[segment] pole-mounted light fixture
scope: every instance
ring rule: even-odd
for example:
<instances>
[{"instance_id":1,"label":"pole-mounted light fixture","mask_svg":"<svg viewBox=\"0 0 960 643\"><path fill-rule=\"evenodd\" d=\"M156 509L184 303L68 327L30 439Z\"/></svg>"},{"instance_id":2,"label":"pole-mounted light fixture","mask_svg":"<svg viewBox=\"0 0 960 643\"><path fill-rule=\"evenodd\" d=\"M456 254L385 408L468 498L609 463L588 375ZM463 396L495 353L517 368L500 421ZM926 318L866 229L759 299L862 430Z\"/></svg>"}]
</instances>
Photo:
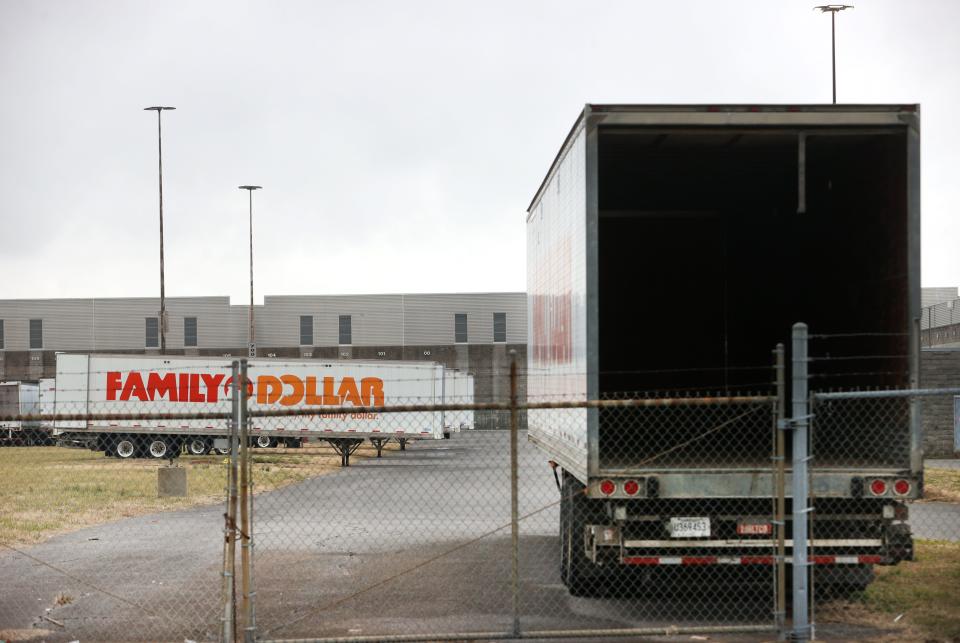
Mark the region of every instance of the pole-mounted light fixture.
<instances>
[{"instance_id":1,"label":"pole-mounted light fixture","mask_svg":"<svg viewBox=\"0 0 960 643\"><path fill-rule=\"evenodd\" d=\"M160 339L160 354L166 354L166 341L165 337L166 329L165 295L164 272L164 237L163 214L162 169L162 136L161 111L175 110L177 108L170 106L152 106L144 108L144 111L156 111L158 118L158 152L159 186L159 212L160 234L160 307L158 324Z\"/></svg>"},{"instance_id":2,"label":"pole-mounted light fixture","mask_svg":"<svg viewBox=\"0 0 960 643\"><path fill-rule=\"evenodd\" d=\"M254 190L262 189L262 186L250 185L241 185L239 189L247 190L249 199L249 246L250 268L250 301L248 319L249 323L248 336L248 353L249 357L256 357L255 329L254 322L254 302L253 279L253 252L252 229L252 194Z\"/></svg>"},{"instance_id":3,"label":"pole-mounted light fixture","mask_svg":"<svg viewBox=\"0 0 960 643\"><path fill-rule=\"evenodd\" d=\"M835 18L837 13L849 9L853 9L854 5L836 4L815 6L814 9L819 10L823 13L830 13L831 17L832 73L832 103L836 105L836 74L835 53L836 49L835 44Z\"/></svg>"}]
</instances>

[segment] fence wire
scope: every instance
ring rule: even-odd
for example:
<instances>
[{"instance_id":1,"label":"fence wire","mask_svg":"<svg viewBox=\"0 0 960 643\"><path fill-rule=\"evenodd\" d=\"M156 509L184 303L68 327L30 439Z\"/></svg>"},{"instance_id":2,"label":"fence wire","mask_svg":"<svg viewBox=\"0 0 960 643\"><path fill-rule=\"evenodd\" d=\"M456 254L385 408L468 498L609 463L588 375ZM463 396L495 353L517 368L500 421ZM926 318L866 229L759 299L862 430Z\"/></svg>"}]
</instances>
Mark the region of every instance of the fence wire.
<instances>
[{"instance_id":1,"label":"fence wire","mask_svg":"<svg viewBox=\"0 0 960 643\"><path fill-rule=\"evenodd\" d=\"M778 509L778 457L789 465L790 450L777 451L781 399L769 393L622 393L600 401L566 395L532 398L507 381L508 398L480 403L471 396L400 396L318 408L258 406L256 389L245 403L240 395L193 403L189 412L161 413L142 400L61 401L48 413L4 416L9 446L0 450L3 515L0 519L0 633L3 638L53 640L243 640L345 639L350 640L672 635L726 632L746 636L790 626L778 561L792 573L791 500L786 493ZM829 632L832 605L899 587L897 577L960 548L960 470L945 460L924 462L911 427L924 415L943 415L960 390L815 392L812 396L810 553L816 626Z\"/></svg>"}]
</instances>

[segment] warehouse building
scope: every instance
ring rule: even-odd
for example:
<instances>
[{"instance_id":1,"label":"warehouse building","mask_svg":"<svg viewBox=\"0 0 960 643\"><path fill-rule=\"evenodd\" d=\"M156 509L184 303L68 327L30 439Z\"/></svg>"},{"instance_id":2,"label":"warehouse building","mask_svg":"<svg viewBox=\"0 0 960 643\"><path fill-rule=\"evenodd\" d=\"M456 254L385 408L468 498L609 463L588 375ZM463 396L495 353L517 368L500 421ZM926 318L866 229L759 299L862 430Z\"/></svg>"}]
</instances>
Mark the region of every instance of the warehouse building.
<instances>
[{"instance_id":1,"label":"warehouse building","mask_svg":"<svg viewBox=\"0 0 960 643\"><path fill-rule=\"evenodd\" d=\"M256 350L260 357L319 359L412 360L433 361L474 374L476 402L498 402L508 400L511 351L515 351L520 374L518 391L524 396L527 334L527 305L525 292L505 293L360 295L346 296L267 296L254 310ZM160 354L159 302L157 298L0 300L0 381L53 377L56 351ZM167 298L166 353L222 357L242 357L248 355L248 305L231 305L229 297ZM960 386L960 303L956 288L923 289L921 384L933 387ZM953 408L949 400L938 401L924 412L925 444L929 455L948 455L956 450ZM504 418L495 412L476 414L478 428L504 427Z\"/></svg>"},{"instance_id":2,"label":"warehouse building","mask_svg":"<svg viewBox=\"0 0 960 643\"><path fill-rule=\"evenodd\" d=\"M508 400L511 352L515 351L521 373L524 369L526 354L527 312L525 293L415 294L332 296L265 296L263 305L254 306L254 336L258 356L303 359L342 359L431 361L474 374L476 402ZM0 381L54 377L56 352L139 353L160 354L159 298L85 299L0 300ZM166 299L166 354L220 357L244 357L248 355L248 305L231 305L229 297L179 297ZM501 424L497 413L477 413L476 422L478 429Z\"/></svg>"}]
</instances>

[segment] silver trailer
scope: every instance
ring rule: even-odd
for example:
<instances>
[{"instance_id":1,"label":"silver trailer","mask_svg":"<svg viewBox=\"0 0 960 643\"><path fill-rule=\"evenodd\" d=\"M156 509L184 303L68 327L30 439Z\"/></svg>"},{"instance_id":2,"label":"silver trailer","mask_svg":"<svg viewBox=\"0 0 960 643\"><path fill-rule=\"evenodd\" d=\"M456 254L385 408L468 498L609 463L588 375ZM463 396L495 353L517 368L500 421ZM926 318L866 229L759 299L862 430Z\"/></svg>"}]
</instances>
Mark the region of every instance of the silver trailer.
<instances>
[{"instance_id":1,"label":"silver trailer","mask_svg":"<svg viewBox=\"0 0 960 643\"><path fill-rule=\"evenodd\" d=\"M646 390L709 393L728 399L759 388L770 395L772 347L789 341L792 323L803 321L817 334L859 333L854 354L871 357L866 381L846 362L827 362L811 387L914 387L918 385L920 289L919 111L917 105L587 105L575 122L527 211L528 393L530 400L633 397ZM772 408L764 409L763 421L733 423L706 441L697 437L713 425L705 413L651 407L627 412L530 410L529 437L562 469L561 562L570 591L585 592L603 583L604 571L640 565L755 562L757 548L770 546ZM812 538L824 572L849 564L837 577L861 586L870 579L873 564L892 564L913 555L905 502L922 494L922 458L917 415L905 407L893 417L855 427L821 423L815 436L812 488L821 500ZM870 497L869 479L904 480L899 497Z\"/></svg>"},{"instance_id":2,"label":"silver trailer","mask_svg":"<svg viewBox=\"0 0 960 643\"><path fill-rule=\"evenodd\" d=\"M9 382L0 382L0 416L17 416L40 415L39 384L35 381L11 381ZM18 420L0 421L0 440L8 444L29 446L44 443L44 434L37 420Z\"/></svg>"}]
</instances>

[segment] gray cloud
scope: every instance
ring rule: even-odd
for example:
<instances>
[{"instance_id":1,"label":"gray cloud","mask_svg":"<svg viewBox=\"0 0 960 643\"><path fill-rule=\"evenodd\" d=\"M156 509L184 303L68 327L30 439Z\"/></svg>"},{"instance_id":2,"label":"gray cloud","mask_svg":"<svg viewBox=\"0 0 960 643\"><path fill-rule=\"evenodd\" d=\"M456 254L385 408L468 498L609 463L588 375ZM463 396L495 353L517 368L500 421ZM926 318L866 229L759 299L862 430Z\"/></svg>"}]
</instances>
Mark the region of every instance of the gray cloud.
<instances>
[{"instance_id":1,"label":"gray cloud","mask_svg":"<svg viewBox=\"0 0 960 643\"><path fill-rule=\"evenodd\" d=\"M141 107L164 102L179 109L164 116L165 206L168 293L246 296L246 195L235 186L252 181L266 188L255 195L255 243L258 294L525 289L524 209L583 102L825 102L829 100L829 24L805 2L743 4L707 2L352 2L63 2L0 4L0 141L0 205L5 240L0 269L19 278L5 281L1 297L152 295L157 289L156 118ZM914 5L892 1L864 3L839 18L839 91L842 102L923 102L924 285L960 284L960 263L953 258L960 228L954 213L960 190L953 179L953 154L960 140L953 112L960 92L955 81L960 45L954 36L960 5L944 1Z\"/></svg>"}]
</instances>

